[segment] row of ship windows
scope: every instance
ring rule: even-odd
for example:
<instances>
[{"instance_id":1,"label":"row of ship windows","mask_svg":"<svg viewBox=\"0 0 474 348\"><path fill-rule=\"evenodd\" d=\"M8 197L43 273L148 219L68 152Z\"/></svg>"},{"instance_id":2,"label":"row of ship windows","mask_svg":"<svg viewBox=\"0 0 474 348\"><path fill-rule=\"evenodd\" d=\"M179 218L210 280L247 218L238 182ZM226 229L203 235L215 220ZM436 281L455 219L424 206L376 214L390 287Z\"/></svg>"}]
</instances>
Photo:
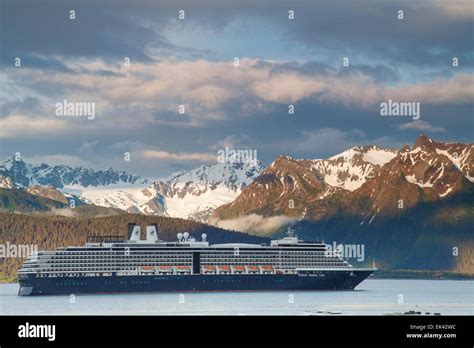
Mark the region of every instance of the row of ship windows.
<instances>
[{"instance_id":1,"label":"row of ship windows","mask_svg":"<svg viewBox=\"0 0 474 348\"><path fill-rule=\"evenodd\" d=\"M185 265L188 266L192 265L192 262L181 262L179 261L162 263L155 260L150 262L118 262L106 264L103 264L104 267L121 266L148 266L152 265L169 266ZM347 265L347 262L340 260L325 260L320 262L316 262L307 260L305 261L287 261L283 262L275 261L265 261L263 264L276 265L295 265L293 266L302 265L326 265L330 264ZM100 265L96 264L79 263L67 264L61 263L63 264L49 264L33 266L23 267L24 269L53 268L55 269L60 268L82 267L93 268L100 267ZM249 261L234 261L225 260L218 262L201 262L201 265L247 265L262 264L259 260L259 262L253 260Z\"/></svg>"},{"instance_id":2,"label":"row of ship windows","mask_svg":"<svg viewBox=\"0 0 474 348\"><path fill-rule=\"evenodd\" d=\"M110 271L117 270L116 268L117 267L90 267L86 268L82 267L76 267L72 268L54 268L56 269L49 268L43 269L40 271L47 272L54 271L58 272L85 271L96 270L97 272L102 271ZM336 268L347 268L347 266L346 265L336 264L327 264L326 267L330 266ZM278 267L283 268L289 268L294 269L294 266L290 265L278 265ZM125 268L120 268L118 270L123 271L129 270L131 269ZM311 265L298 265L301 266L313 266ZM228 265L221 265L224 266L230 266Z\"/></svg>"},{"instance_id":3,"label":"row of ship windows","mask_svg":"<svg viewBox=\"0 0 474 348\"><path fill-rule=\"evenodd\" d=\"M47 254L39 253L38 256L50 256L53 258L59 257L60 258L76 258L80 257L84 258L105 257L109 257L122 256L126 254L147 255L175 255L179 254L184 255L192 255L193 252L189 251L177 252L155 251L148 252L136 251L131 250L126 252L122 251L120 252L112 252L108 251L91 253L65 253ZM308 251L310 252L296 251L292 252L288 251L247 251L240 249L235 250L217 251L198 251L202 255L213 254L228 255L232 255L238 250L239 254L258 255L266 254L273 255L283 254L290 255L300 255L323 254L326 252L322 251Z\"/></svg>"},{"instance_id":4,"label":"row of ship windows","mask_svg":"<svg viewBox=\"0 0 474 348\"><path fill-rule=\"evenodd\" d=\"M274 260L272 261L266 260L262 263L277 264L325 264L329 263L344 264L348 262L337 259L326 259L324 260ZM137 266L144 265L153 265L165 263L167 265L191 265L192 261L185 262L177 260L173 261L169 260L166 262L160 262L156 260L150 260L152 261L115 262L106 263L103 265L133 265ZM76 265L83 265L86 267L91 267L97 265L97 263L77 262L72 263L44 264L29 265L23 268L53 267L72 267ZM222 260L218 262L210 261L202 261L201 264L209 265L220 264L227 264L231 265L246 264L246 265L261 264L261 260L257 261L253 260L240 260L236 261Z\"/></svg>"},{"instance_id":5,"label":"row of ship windows","mask_svg":"<svg viewBox=\"0 0 474 348\"><path fill-rule=\"evenodd\" d=\"M141 250L137 248L127 248L118 250L114 249L91 250L85 251L76 251L72 250L62 251L56 251L55 254L61 255L70 254L83 255L103 253L123 253L125 250L133 252L149 253L160 252L207 252L218 253L231 252L236 249L240 249L247 252L296 252L294 253L303 252L312 252L323 251L323 249L299 250L279 249L274 247L265 249L251 249L245 248L233 247L224 249L218 248L193 249L185 250L180 249L178 250L166 250L169 248L165 248L150 250Z\"/></svg>"},{"instance_id":6,"label":"row of ship windows","mask_svg":"<svg viewBox=\"0 0 474 348\"><path fill-rule=\"evenodd\" d=\"M99 261L103 262L124 261L129 261L135 259L170 260L172 259L183 260L190 260L193 258L190 256L179 256L175 255L169 256L137 256L125 256L118 258L117 257L111 258L104 258L100 260L94 259L69 258L65 259L54 259L50 260L46 259L39 259L38 262L44 261L49 263L74 262L95 262ZM233 255L228 257L218 256L201 256L200 260L211 260L236 259L280 259L305 260L310 259L321 260L335 258L333 257L316 255L306 256L281 256L277 255L267 256L256 256L252 257L247 255Z\"/></svg>"},{"instance_id":7,"label":"row of ship windows","mask_svg":"<svg viewBox=\"0 0 474 348\"><path fill-rule=\"evenodd\" d=\"M248 260L234 260L236 261L222 260L217 262L213 261L202 261L199 263L208 265L217 264L229 264L233 265L244 264L259 264L263 263L276 264L318 264L335 263L344 264L347 262L339 259L338 259L325 259L321 260ZM185 262L181 260L168 260L165 262L161 262L157 260L152 260L148 261L144 261L116 262L104 263L104 265L138 265L147 265L164 264L168 265L177 264L185 264L189 265L193 263L189 260ZM71 267L75 265L83 265L88 267L96 265L98 263L76 262L68 263L64 262L57 264L53 263L29 265L24 268L51 267L56 267L60 266Z\"/></svg>"}]
</instances>

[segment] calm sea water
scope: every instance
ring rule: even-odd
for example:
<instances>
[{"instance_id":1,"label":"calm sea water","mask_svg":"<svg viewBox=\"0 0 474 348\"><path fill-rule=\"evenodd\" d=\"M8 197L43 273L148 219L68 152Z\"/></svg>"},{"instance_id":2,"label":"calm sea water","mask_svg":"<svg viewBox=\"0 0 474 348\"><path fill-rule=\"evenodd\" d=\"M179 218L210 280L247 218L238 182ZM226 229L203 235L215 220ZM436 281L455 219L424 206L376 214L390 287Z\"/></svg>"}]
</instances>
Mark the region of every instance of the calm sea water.
<instances>
[{"instance_id":1,"label":"calm sea water","mask_svg":"<svg viewBox=\"0 0 474 348\"><path fill-rule=\"evenodd\" d=\"M56 314L71 315L85 314L92 315L267 315L306 315L320 311L339 312L344 315L377 315L414 310L423 312L438 312L442 314L474 315L474 281L422 280L400 280L368 279L358 286L356 291L305 291L283 292L236 292L192 293L153 293L102 295L76 295L75 302L71 303L69 296L55 296L21 297L17 296L18 284L0 284L0 313L10 315L52 315ZM398 302L402 299L403 303Z\"/></svg>"}]
</instances>

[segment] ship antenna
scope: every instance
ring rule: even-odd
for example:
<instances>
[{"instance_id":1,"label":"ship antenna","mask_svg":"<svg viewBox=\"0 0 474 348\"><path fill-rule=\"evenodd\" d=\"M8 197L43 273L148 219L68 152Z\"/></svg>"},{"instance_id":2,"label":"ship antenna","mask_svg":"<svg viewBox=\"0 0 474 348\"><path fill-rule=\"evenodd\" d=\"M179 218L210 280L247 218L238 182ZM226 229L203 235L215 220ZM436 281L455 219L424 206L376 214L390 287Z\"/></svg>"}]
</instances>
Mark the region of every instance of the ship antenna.
<instances>
[{"instance_id":1,"label":"ship antenna","mask_svg":"<svg viewBox=\"0 0 474 348\"><path fill-rule=\"evenodd\" d=\"M294 230L289 227L288 226L287 232L287 236L290 237L294 237L295 235Z\"/></svg>"}]
</instances>

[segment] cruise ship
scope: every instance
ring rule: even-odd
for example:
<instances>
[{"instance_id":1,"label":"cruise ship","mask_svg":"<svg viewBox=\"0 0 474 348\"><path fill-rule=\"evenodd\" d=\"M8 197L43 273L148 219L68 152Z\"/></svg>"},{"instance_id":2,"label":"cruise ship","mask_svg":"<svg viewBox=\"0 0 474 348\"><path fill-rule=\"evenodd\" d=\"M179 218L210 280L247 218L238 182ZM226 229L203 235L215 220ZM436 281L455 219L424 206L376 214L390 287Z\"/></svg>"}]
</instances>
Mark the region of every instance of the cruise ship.
<instances>
[{"instance_id":1,"label":"cruise ship","mask_svg":"<svg viewBox=\"0 0 474 348\"><path fill-rule=\"evenodd\" d=\"M325 243L304 242L291 232L280 240L272 240L270 244L246 244L240 243L218 244L209 244L206 234L202 234L199 241L192 237L187 232L178 234L175 242L163 241L158 238L158 225L146 226L146 240L141 240L140 225L128 224L128 238L100 236L90 237L84 246L70 246L51 251L40 251L27 258L18 272L19 292L20 296L35 295L98 293L213 291L327 290L351 290L374 272L376 268L355 268L346 261L333 253L329 253Z\"/></svg>"}]
</instances>

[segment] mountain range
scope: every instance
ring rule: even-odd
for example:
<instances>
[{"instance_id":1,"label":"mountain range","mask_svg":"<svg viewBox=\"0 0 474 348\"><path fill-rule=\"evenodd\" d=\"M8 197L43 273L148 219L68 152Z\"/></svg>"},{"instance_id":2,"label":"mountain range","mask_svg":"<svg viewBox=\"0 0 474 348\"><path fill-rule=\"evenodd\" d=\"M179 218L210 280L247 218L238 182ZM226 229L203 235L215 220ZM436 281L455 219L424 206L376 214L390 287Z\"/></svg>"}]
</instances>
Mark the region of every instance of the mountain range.
<instances>
[{"instance_id":1,"label":"mountain range","mask_svg":"<svg viewBox=\"0 0 474 348\"><path fill-rule=\"evenodd\" d=\"M301 219L317 220L343 213L357 214L372 222L376 215L397 214L422 202L438 200L472 188L474 180L474 144L468 144L435 142L422 134L413 146L404 146L401 150L385 149L374 146L355 147L326 160L295 159L281 155L232 202L217 209L214 214L215 219L232 219L254 213L264 216L286 215Z\"/></svg>"},{"instance_id":2,"label":"mountain range","mask_svg":"<svg viewBox=\"0 0 474 348\"><path fill-rule=\"evenodd\" d=\"M12 157L0 164L0 188L24 190L28 193L68 205L73 198L75 205L90 204L135 213L185 218L203 222L234 219L251 214L267 217L283 215L295 219L317 220L343 213L350 213L363 217L361 223L372 223L377 216L399 214L421 202L435 201L454 195L471 187L474 180L474 155L473 144L449 143L438 142L421 135L413 146L405 146L399 150L371 145L351 148L327 159L296 159L286 156L280 156L266 168L250 163L220 163L202 166L193 170L174 173L164 180L155 181L122 171L110 169L96 171L80 167L73 168L62 165L51 166L45 163L33 165Z\"/></svg>"},{"instance_id":3,"label":"mountain range","mask_svg":"<svg viewBox=\"0 0 474 348\"><path fill-rule=\"evenodd\" d=\"M110 168L103 171L96 171L79 167L75 168L61 165L51 166L44 163L37 165L33 165L22 160L16 160L13 156L0 164L0 188L22 190L30 194L67 204L74 200L74 205L92 204L104 207L118 209L131 213L177 217L206 222L214 209L223 204L230 202L240 194L242 190L260 174L262 168L259 163L219 163L211 165L204 165L191 171L181 171L173 174L164 180L154 181L121 171L115 171Z\"/></svg>"},{"instance_id":4,"label":"mountain range","mask_svg":"<svg viewBox=\"0 0 474 348\"><path fill-rule=\"evenodd\" d=\"M67 186L79 186L83 187L98 186L105 186L115 184L149 184L148 180L135 175L129 174L124 171L115 171L110 167L105 170L94 171L94 170L81 167L77 167L73 168L66 165L59 165L51 166L45 163L35 165L27 163L20 158L13 156L0 164L0 187L9 188L15 187L20 188L25 188L33 185L52 186L56 188L63 188ZM9 183L3 181L10 179Z\"/></svg>"},{"instance_id":5,"label":"mountain range","mask_svg":"<svg viewBox=\"0 0 474 348\"><path fill-rule=\"evenodd\" d=\"M280 234L283 226L276 223L288 224L303 238L311 240L322 239L329 243L363 244L367 250L366 261L375 260L380 268L409 269L452 270L474 274L474 144L448 143L437 142L422 135L417 140L413 146L405 146L397 150L369 146L350 149L327 160L300 160L281 155L233 201L216 209L212 218L214 224L230 229L244 230L258 234L263 234L261 226L276 221L271 234Z\"/></svg>"}]
</instances>

